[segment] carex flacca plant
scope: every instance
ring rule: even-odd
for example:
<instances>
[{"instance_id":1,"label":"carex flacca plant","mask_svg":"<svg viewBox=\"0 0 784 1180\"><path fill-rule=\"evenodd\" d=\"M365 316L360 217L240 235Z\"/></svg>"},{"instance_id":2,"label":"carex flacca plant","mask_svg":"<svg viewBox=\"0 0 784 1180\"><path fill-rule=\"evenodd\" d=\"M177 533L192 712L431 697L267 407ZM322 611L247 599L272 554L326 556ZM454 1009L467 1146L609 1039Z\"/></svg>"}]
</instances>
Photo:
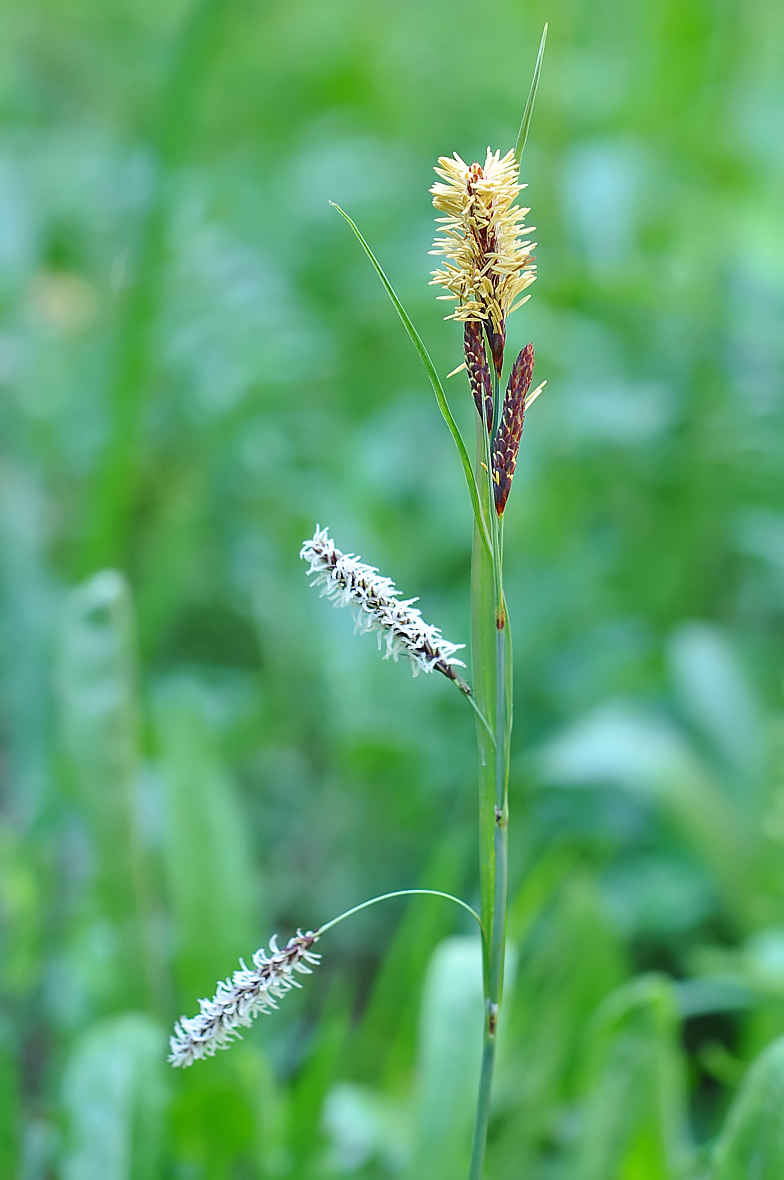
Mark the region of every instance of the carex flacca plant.
<instances>
[{"instance_id":1,"label":"carex flacca plant","mask_svg":"<svg viewBox=\"0 0 784 1180\"><path fill-rule=\"evenodd\" d=\"M465 646L446 640L438 627L426 622L413 599L403 599L393 581L355 555L343 553L320 525L300 549L313 585L336 606L350 606L359 632L374 632L385 658L408 658L415 674L438 672L452 682L474 710L479 751L479 835L481 904L479 914L462 899L438 890L406 889L364 901L313 931L299 931L281 948L275 938L219 985L213 998L200 1000L200 1014L177 1022L171 1041L170 1064L182 1068L231 1044L258 1014L268 1012L321 961L314 947L331 928L359 911L391 897L423 893L443 897L470 912L480 926L483 947L484 1039L469 1180L478 1180L482 1173L503 984L507 902L508 778L512 715L512 639L503 581L503 523L518 458L526 412L545 385L533 389L534 346L528 343L509 365L506 350L507 321L531 296L525 292L536 279L533 227L525 224L530 210L521 203L520 165L532 114L547 34L545 25L517 144L505 153L488 148L484 162L465 163L457 153L439 158L432 193L438 227L431 253L439 259L431 280L451 306L447 316L463 326L463 361L450 376L464 370L476 413L476 456L473 462L449 407L443 385L422 340L360 230L347 213L335 206L352 228L384 286L422 360L457 449L473 511L470 670L458 656Z\"/></svg>"}]
</instances>

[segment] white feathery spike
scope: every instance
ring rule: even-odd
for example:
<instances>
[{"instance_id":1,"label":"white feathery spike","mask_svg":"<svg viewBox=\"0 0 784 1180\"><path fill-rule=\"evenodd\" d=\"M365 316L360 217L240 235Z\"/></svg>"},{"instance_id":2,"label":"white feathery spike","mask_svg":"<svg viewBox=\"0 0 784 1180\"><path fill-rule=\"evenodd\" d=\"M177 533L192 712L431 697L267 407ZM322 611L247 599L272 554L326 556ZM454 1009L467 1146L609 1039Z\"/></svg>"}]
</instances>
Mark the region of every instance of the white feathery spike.
<instances>
[{"instance_id":1,"label":"white feathery spike","mask_svg":"<svg viewBox=\"0 0 784 1180\"><path fill-rule=\"evenodd\" d=\"M336 548L326 529L317 526L314 536L303 544L300 555L310 566L308 574L313 576L313 585L321 585L321 596L326 596L337 606L351 605L354 610L357 632L375 631L380 651L385 643L384 658L398 659L401 654L410 658L414 674L436 670L463 686L455 668L466 666L455 654L466 645L452 643L443 638L440 629L424 622L420 611L412 606L419 599L402 600L393 580L379 575L378 570L360 561L355 555L344 554Z\"/></svg>"},{"instance_id":2,"label":"white feathery spike","mask_svg":"<svg viewBox=\"0 0 784 1180\"><path fill-rule=\"evenodd\" d=\"M176 1067L187 1067L200 1058L212 1056L220 1049L228 1048L234 1040L241 1039L240 1028L250 1026L257 1015L277 1008L279 999L294 987L302 987L294 973L311 974L311 968L307 964L317 965L322 957L311 950L318 938L318 933L300 931L280 950L275 935L270 941L270 955L261 947L252 957L253 967L249 969L241 959L241 969L234 972L231 978L218 983L214 998L199 1000L200 1013L193 1018L182 1017L175 1025L174 1034L170 1039L169 1062Z\"/></svg>"}]
</instances>

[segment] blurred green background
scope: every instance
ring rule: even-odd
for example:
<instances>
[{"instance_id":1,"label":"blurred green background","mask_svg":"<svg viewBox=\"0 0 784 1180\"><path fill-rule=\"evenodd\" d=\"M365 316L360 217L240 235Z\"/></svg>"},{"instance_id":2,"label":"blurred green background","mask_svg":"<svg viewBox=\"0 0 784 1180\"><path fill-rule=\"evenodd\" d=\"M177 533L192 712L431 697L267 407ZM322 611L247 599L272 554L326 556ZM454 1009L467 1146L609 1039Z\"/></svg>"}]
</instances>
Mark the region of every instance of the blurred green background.
<instances>
[{"instance_id":1,"label":"blurred green background","mask_svg":"<svg viewBox=\"0 0 784 1180\"><path fill-rule=\"evenodd\" d=\"M309 591L297 550L316 524L390 575L455 642L467 638L470 516L458 463L413 348L332 199L358 219L445 374L460 362L460 334L429 287L433 162L456 149L467 161L513 145L544 20L551 32L525 165L541 277L510 326L510 349L534 340L545 394L530 413L507 517L508 593L516 640L517 719L512 770L511 957L487 1180L781 1180L784 1165L784 757L784 399L784 10L776 0L486 0L392 0L117 0L5 0L0 13L0 381L2 585L2 801L0 805L0 1176L20 1180L253 1180L340 1177L451 1180L463 1176L476 1077L481 995L474 931L438 900L387 903L334 930L316 976L231 1051L179 1074L164 1064L170 1024L275 931L284 939L377 892L423 884L477 897L473 718L449 684L379 660L373 641ZM447 383L456 415L472 437L472 406L463 374Z\"/></svg>"}]
</instances>

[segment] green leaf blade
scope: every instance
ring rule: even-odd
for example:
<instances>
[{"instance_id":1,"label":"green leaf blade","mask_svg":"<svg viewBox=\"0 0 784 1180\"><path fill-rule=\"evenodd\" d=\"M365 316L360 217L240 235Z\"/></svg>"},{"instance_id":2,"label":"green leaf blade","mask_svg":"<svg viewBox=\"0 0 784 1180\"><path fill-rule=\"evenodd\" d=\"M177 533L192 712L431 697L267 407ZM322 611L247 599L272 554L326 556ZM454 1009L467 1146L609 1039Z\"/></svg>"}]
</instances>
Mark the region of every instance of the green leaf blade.
<instances>
[{"instance_id":1,"label":"green leaf blade","mask_svg":"<svg viewBox=\"0 0 784 1180\"><path fill-rule=\"evenodd\" d=\"M529 93L517 139L514 152L515 161L520 165L529 132L541 71L549 24L545 23L541 39Z\"/></svg>"},{"instance_id":2,"label":"green leaf blade","mask_svg":"<svg viewBox=\"0 0 784 1180\"><path fill-rule=\"evenodd\" d=\"M475 520L485 545L491 550L487 527L482 512L477 485L470 459L462 435L448 405L443 386L430 356L412 321L405 310L384 271L358 227L349 215L336 203L330 202L340 215L348 222L376 271L422 361L434 391L442 415L449 429L458 452L472 504Z\"/></svg>"}]
</instances>

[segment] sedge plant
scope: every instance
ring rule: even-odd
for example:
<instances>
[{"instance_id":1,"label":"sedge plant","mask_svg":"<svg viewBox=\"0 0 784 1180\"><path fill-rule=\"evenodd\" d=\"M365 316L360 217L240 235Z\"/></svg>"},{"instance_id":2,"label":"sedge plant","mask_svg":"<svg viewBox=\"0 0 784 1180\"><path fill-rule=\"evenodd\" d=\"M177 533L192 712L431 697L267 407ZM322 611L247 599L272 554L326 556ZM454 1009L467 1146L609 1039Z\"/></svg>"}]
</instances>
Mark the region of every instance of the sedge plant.
<instances>
[{"instance_id":1,"label":"sedge plant","mask_svg":"<svg viewBox=\"0 0 784 1180\"><path fill-rule=\"evenodd\" d=\"M457 449L473 510L470 679L464 678L465 663L456 656L463 646L444 639L439 628L425 622L413 599L402 599L393 581L352 554L344 554L320 526L300 550L314 584L337 606L351 606L359 631L373 631L386 658L408 658L415 673L438 671L455 685L475 712L479 759L479 828L480 912L450 893L429 889L403 889L364 901L313 931L298 931L281 949L274 938L217 987L214 998L201 1000L199 1015L178 1020L171 1041L170 1064L182 1068L231 1044L258 1014L267 1012L321 960L314 947L329 930L359 911L393 897L421 894L443 897L468 911L480 926L483 952L484 1034L469 1180L480 1180L484 1158L503 984L506 937L509 756L513 715L512 638L503 580L503 523L519 451L525 415L545 383L532 390L534 347L529 343L513 361L504 387L507 318L529 299L526 290L535 280L534 246L524 221L530 210L519 204L521 159L528 133L547 35L545 26L517 143L504 155L488 148L484 162L467 164L457 155L439 158L432 192L439 228L431 253L442 259L431 280L454 306L446 318L462 323L464 360L449 376L465 370L475 409L476 457L473 463L427 349L359 228L345 211L335 206L351 227L377 273L420 356Z\"/></svg>"}]
</instances>

